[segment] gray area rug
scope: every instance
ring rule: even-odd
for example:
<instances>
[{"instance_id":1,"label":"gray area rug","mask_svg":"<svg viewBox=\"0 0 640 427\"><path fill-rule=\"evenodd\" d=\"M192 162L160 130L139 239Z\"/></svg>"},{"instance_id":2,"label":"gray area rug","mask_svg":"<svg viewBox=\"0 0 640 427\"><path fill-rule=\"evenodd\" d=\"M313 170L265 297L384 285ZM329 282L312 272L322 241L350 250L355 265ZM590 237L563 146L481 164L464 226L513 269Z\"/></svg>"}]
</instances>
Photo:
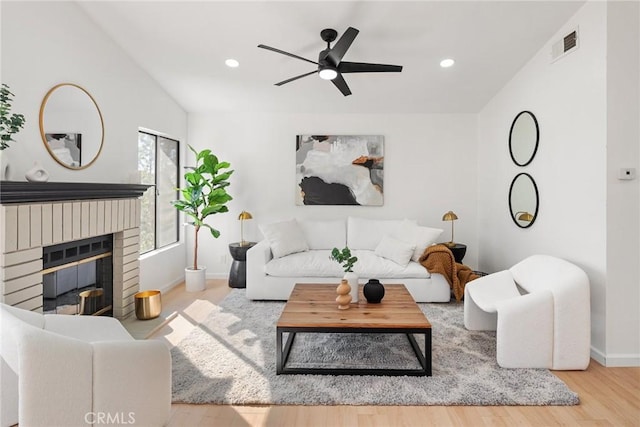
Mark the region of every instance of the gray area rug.
<instances>
[{"instance_id":1,"label":"gray area rug","mask_svg":"<svg viewBox=\"0 0 640 427\"><path fill-rule=\"evenodd\" d=\"M192 333L171 350L173 367L173 403L347 405L577 405L580 399L563 382L546 369L503 369L497 365L495 357L495 333L466 331L463 324L463 303L418 304L432 324L433 375L429 377L408 377L305 375L275 375L275 324L284 306L283 302L254 302L247 300L243 289L234 289ZM287 366L311 365L316 366L360 366L364 363L376 366L417 367L417 362L405 335L335 334L298 334Z\"/></svg>"}]
</instances>

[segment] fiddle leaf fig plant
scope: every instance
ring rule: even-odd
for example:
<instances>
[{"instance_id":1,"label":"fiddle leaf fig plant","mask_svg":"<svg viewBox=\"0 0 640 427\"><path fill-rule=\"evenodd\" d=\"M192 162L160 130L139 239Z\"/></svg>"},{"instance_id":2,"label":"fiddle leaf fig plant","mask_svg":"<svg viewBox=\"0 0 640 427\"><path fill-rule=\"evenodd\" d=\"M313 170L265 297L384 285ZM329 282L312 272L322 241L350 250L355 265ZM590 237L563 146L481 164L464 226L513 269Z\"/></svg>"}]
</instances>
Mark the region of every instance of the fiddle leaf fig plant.
<instances>
[{"instance_id":1,"label":"fiddle leaf fig plant","mask_svg":"<svg viewBox=\"0 0 640 427\"><path fill-rule=\"evenodd\" d=\"M358 258L352 255L350 250L347 246L341 250L337 248L333 248L330 257L330 259L337 261L341 265L345 272L352 272L355 264L358 260Z\"/></svg>"},{"instance_id":2,"label":"fiddle leaf fig plant","mask_svg":"<svg viewBox=\"0 0 640 427\"><path fill-rule=\"evenodd\" d=\"M11 110L14 94L9 90L9 86L3 83L2 84L0 90L0 150L3 150L9 147L9 142L16 142L12 137L13 135L18 133L23 127L26 120L25 119L24 115L15 113L11 114Z\"/></svg>"},{"instance_id":3,"label":"fiddle leaf fig plant","mask_svg":"<svg viewBox=\"0 0 640 427\"><path fill-rule=\"evenodd\" d=\"M214 239L220 237L220 231L205 222L205 219L212 215L228 212L227 202L232 201L232 196L228 194L226 188L230 185L229 178L234 171L225 169L231 168L228 162L221 161L208 149L197 151L188 144L188 148L196 155L196 167L190 167L188 172L184 174L185 184L184 188L179 188L182 198L171 202L174 207L189 217L195 230L193 270L198 270L198 233L202 227L208 228Z\"/></svg>"}]
</instances>

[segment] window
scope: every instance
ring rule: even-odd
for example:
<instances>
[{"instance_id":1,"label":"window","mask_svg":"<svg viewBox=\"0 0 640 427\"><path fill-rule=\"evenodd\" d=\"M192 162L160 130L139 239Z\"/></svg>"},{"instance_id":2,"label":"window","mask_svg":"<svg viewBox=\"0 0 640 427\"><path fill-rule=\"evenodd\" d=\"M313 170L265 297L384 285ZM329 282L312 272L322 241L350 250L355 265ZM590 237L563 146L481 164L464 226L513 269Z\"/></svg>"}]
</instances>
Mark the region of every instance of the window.
<instances>
[{"instance_id":1,"label":"window","mask_svg":"<svg viewBox=\"0 0 640 427\"><path fill-rule=\"evenodd\" d=\"M145 131L139 131L138 148L138 168L141 178L141 183L151 185L142 198L140 233L140 253L145 253L169 245L178 241L178 229L179 213L169 202L180 198L176 189L179 185L178 177L179 163L179 142L174 140Z\"/></svg>"}]
</instances>

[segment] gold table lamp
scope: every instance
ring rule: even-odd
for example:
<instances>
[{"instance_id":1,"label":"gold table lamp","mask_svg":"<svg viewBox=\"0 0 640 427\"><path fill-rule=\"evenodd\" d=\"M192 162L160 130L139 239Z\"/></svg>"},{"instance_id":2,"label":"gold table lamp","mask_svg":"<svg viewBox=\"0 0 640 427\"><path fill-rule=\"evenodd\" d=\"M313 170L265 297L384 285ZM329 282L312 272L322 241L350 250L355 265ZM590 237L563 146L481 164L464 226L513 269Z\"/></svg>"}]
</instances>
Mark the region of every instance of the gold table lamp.
<instances>
[{"instance_id":1,"label":"gold table lamp","mask_svg":"<svg viewBox=\"0 0 640 427\"><path fill-rule=\"evenodd\" d=\"M455 245L454 240L453 242L454 236L454 221L458 219L457 215L452 211L448 211L443 215L442 220L445 221L451 221L451 240L448 242L444 244L449 247L454 247Z\"/></svg>"},{"instance_id":2,"label":"gold table lamp","mask_svg":"<svg viewBox=\"0 0 640 427\"><path fill-rule=\"evenodd\" d=\"M252 215L248 212L243 210L238 216L238 220L240 220L241 226L241 237L240 246L245 246L246 244L243 233L243 224L245 220L252 219Z\"/></svg>"}]
</instances>

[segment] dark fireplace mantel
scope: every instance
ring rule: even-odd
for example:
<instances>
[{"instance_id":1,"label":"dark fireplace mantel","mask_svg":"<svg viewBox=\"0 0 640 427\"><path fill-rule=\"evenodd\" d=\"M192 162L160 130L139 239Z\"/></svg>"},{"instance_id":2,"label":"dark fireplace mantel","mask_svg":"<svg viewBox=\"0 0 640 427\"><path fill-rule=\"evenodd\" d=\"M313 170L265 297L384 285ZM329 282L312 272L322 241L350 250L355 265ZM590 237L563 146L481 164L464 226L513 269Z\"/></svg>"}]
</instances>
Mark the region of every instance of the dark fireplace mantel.
<instances>
[{"instance_id":1,"label":"dark fireplace mantel","mask_svg":"<svg viewBox=\"0 0 640 427\"><path fill-rule=\"evenodd\" d=\"M0 181L0 204L8 204L53 201L80 200L103 199L140 198L150 185L138 184L97 183L59 182L34 182Z\"/></svg>"}]
</instances>

